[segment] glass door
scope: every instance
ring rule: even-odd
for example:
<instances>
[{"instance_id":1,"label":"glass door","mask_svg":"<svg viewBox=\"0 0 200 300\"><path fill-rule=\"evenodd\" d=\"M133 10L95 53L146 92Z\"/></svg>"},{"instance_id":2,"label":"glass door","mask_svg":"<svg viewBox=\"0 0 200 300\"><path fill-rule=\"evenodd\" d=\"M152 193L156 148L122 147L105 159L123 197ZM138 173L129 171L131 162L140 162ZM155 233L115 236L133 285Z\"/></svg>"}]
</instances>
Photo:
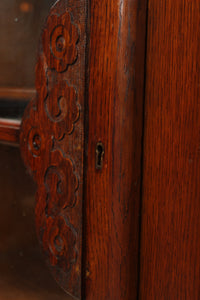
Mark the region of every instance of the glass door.
<instances>
[{"instance_id":1,"label":"glass door","mask_svg":"<svg viewBox=\"0 0 200 300\"><path fill-rule=\"evenodd\" d=\"M64 300L71 299L57 284L50 273L43 259L36 236L35 227L35 214L34 212L36 187L32 179L28 174L22 162L18 145L19 132L22 115L27 104L36 94L34 86L35 76L35 68L37 53L37 49L42 26L49 11L55 0L0 0L0 7L0 111L0 197L1 201L0 218L0 299L7 300L40 300L57 300L55 299Z\"/></svg>"}]
</instances>

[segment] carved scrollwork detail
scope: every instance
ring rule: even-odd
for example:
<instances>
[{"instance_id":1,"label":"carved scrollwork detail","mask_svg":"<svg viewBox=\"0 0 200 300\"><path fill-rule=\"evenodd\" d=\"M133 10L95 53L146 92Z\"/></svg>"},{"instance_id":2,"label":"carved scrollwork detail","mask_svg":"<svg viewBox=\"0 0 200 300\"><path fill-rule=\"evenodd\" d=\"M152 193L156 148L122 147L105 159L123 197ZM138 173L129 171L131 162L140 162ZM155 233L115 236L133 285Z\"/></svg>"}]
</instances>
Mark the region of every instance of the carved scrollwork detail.
<instances>
[{"instance_id":1,"label":"carved scrollwork detail","mask_svg":"<svg viewBox=\"0 0 200 300\"><path fill-rule=\"evenodd\" d=\"M41 155L42 147L44 147L44 143L42 141L44 140L44 136L43 138L41 131L38 131L38 128L34 127L32 128L31 128L28 134L28 148L31 153L33 157L40 157Z\"/></svg>"},{"instance_id":2,"label":"carved scrollwork detail","mask_svg":"<svg viewBox=\"0 0 200 300\"><path fill-rule=\"evenodd\" d=\"M76 42L77 44L79 36L78 34L78 30L72 22L72 18L67 11L66 14L62 16L53 15L48 18L47 25L47 29L44 30L43 39L43 46L44 52L47 58L47 62L48 66L52 69L56 69L57 72L62 72L66 70L68 66L72 64L76 61L77 55Z\"/></svg>"},{"instance_id":3,"label":"carved scrollwork detail","mask_svg":"<svg viewBox=\"0 0 200 300\"><path fill-rule=\"evenodd\" d=\"M61 81L54 86L50 92L45 104L46 109L48 116L52 121L52 122L59 123L59 128L64 128L66 134L70 134L73 130L73 125L78 119L79 115L79 111L78 107L76 103L76 93L75 88L69 86L65 81ZM62 138L62 133L63 132L59 133L57 137L58 139Z\"/></svg>"},{"instance_id":4,"label":"carved scrollwork detail","mask_svg":"<svg viewBox=\"0 0 200 300\"><path fill-rule=\"evenodd\" d=\"M49 260L52 266L56 266L61 265L65 272L69 272L71 267L76 261L77 257L77 253L75 248L76 240L76 233L73 227L68 224L62 216L58 216L54 218L50 217L47 218L46 223L45 229L43 237L43 243L44 251L48 253Z\"/></svg>"},{"instance_id":5,"label":"carved scrollwork detail","mask_svg":"<svg viewBox=\"0 0 200 300\"><path fill-rule=\"evenodd\" d=\"M62 164L66 164L66 167L61 168L63 169L59 169L56 167L52 167L54 166L49 167L45 175L45 186L47 194L46 199L46 214L51 216L56 214L56 211L59 211L67 207L72 207L74 206L76 201L75 190L76 190L78 185L77 180L77 178L73 172L72 167L71 169L71 164L72 163L67 160ZM69 189L66 187L70 186L74 187L74 191L73 189Z\"/></svg>"},{"instance_id":6,"label":"carved scrollwork detail","mask_svg":"<svg viewBox=\"0 0 200 300\"><path fill-rule=\"evenodd\" d=\"M65 77L65 72L69 65L75 65L78 54L77 44L79 40L79 35L77 26L72 21L72 15L67 11L65 6L61 14L62 3L58 1L47 20L42 36L41 43L42 43L36 67L36 86L37 94L36 99L32 100L27 107L24 114L21 127L20 142L21 153L25 164L37 183L36 204L35 212L36 216L36 229L38 237L47 261L56 279L66 291L75 296L80 298L81 280L81 259L80 254L81 246L81 228L80 223L76 219L76 212L80 215L81 207L81 201L77 199L79 187L79 180L80 164L77 171L73 158L60 145L64 145L68 137L75 144L81 140L76 138L78 133L82 134L82 124L76 133L76 137L73 141L73 135L76 122L78 122L80 117L80 104L78 104L78 92L79 86L72 85ZM79 144L74 147L80 151L76 154L81 157L81 148Z\"/></svg>"},{"instance_id":7,"label":"carved scrollwork detail","mask_svg":"<svg viewBox=\"0 0 200 300\"><path fill-rule=\"evenodd\" d=\"M51 165L46 168L43 172L44 179L43 184L41 184L38 189L38 194L36 208L37 214L41 219L41 215L45 215L47 217L51 216L53 217L61 213L64 209L69 208L73 208L76 203L76 192L78 189L79 182L77 177L74 171L74 167L72 161L68 158L63 158L62 154L58 149L49 153L51 161ZM37 224L41 224L38 226L43 226L38 219Z\"/></svg>"}]
</instances>

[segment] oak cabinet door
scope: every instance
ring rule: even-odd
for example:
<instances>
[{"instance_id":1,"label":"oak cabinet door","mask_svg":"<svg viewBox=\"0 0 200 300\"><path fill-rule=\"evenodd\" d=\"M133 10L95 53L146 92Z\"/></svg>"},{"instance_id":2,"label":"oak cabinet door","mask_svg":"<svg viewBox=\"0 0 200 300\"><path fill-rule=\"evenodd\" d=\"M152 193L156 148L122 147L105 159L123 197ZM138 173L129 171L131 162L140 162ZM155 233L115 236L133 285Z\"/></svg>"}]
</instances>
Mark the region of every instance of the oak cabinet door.
<instances>
[{"instance_id":1,"label":"oak cabinet door","mask_svg":"<svg viewBox=\"0 0 200 300\"><path fill-rule=\"evenodd\" d=\"M19 146L24 165L35 181L35 226L40 248L51 273L60 286L70 295L78 299L135 299L137 295L138 277L139 225L143 113L146 2L125 0L121 1L113 1L59 0L48 10L54 1L4 1L4 17L8 9L13 22L8 25L16 41L9 39L6 32L2 33L5 42L2 46L2 64L5 64L5 74L0 81L0 91L5 108L0 121L0 139L2 143ZM5 148L7 157L12 150L14 163L20 160L13 155L19 155L18 149ZM44 14L49 15L40 30ZM33 83L33 70L35 64L35 87ZM33 217L33 198L31 198L31 213ZM33 54L38 43L37 57ZM13 176L19 177L17 167ZM21 172L26 172L20 164ZM28 248L32 244L27 240ZM12 186L11 182L5 186ZM30 262L34 258L30 255Z\"/></svg>"},{"instance_id":2,"label":"oak cabinet door","mask_svg":"<svg viewBox=\"0 0 200 300\"><path fill-rule=\"evenodd\" d=\"M148 22L146 70L145 118L144 123L144 144L142 202L140 277L140 299L168 299L172 300L183 299L200 299L200 184L200 170L199 149L200 125L199 70L199 11L200 5L199 1L159 1L149 0L148 9Z\"/></svg>"},{"instance_id":3,"label":"oak cabinet door","mask_svg":"<svg viewBox=\"0 0 200 300\"><path fill-rule=\"evenodd\" d=\"M0 242L0 269L0 299L26 299L132 300L137 299L199 299L199 233L200 229L199 202L199 68L198 57L199 1L113 0L61 0L57 1L3 0L0 5L1 44L0 49L0 161L1 168L0 187L2 200Z\"/></svg>"}]
</instances>

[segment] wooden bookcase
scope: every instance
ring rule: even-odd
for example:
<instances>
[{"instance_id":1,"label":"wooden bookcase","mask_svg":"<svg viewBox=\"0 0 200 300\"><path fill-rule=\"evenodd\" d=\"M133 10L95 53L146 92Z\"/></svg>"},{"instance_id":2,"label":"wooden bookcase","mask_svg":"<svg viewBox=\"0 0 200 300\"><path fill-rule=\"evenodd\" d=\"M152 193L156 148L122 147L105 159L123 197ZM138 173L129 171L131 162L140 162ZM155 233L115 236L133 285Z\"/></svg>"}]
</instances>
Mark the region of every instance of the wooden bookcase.
<instances>
[{"instance_id":1,"label":"wooden bookcase","mask_svg":"<svg viewBox=\"0 0 200 300\"><path fill-rule=\"evenodd\" d=\"M200 247L199 134L200 130L199 113L199 1L173 0L101 0L13 1L3 0L0 5L1 40L0 55L0 112L5 112L0 118L0 164L2 171L0 178L2 205L0 220L0 270L0 299L32 299L124 300L179 299L200 300L199 287ZM14 104L18 109L18 116L13 114Z\"/></svg>"}]
</instances>

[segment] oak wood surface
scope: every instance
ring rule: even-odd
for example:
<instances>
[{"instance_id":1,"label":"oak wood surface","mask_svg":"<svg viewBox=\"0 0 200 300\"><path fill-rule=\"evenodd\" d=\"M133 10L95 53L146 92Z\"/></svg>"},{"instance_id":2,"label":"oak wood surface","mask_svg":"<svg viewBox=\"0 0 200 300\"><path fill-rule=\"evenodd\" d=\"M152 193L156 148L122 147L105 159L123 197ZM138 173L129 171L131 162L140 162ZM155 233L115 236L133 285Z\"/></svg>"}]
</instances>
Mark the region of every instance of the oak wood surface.
<instances>
[{"instance_id":1,"label":"oak wood surface","mask_svg":"<svg viewBox=\"0 0 200 300\"><path fill-rule=\"evenodd\" d=\"M86 120L88 120L86 127L87 137L85 145L85 153L87 164L85 168L85 190L84 203L85 209L84 222L85 226L84 235L84 247L85 251L83 262L85 264L84 299L91 300L120 300L136 299L137 289L138 255L139 212L140 192L141 156L143 102L144 53L145 47L145 24L146 14L145 1L118 0L106 1L91 0L89 5L90 25L88 63L89 85L86 100L88 96ZM104 155L102 161L102 168L97 168L96 159L96 146L102 143Z\"/></svg>"},{"instance_id":2,"label":"oak wood surface","mask_svg":"<svg viewBox=\"0 0 200 300\"><path fill-rule=\"evenodd\" d=\"M200 28L199 20L200 4L199 0L190 1L174 0L165 1L149 0L148 9L148 30L145 109L144 144L143 188L142 209L141 254L140 287L140 300L166 299L175 300L179 299L196 300L200 299L200 162L199 158L200 152L200 121L199 76L199 36Z\"/></svg>"}]
</instances>

